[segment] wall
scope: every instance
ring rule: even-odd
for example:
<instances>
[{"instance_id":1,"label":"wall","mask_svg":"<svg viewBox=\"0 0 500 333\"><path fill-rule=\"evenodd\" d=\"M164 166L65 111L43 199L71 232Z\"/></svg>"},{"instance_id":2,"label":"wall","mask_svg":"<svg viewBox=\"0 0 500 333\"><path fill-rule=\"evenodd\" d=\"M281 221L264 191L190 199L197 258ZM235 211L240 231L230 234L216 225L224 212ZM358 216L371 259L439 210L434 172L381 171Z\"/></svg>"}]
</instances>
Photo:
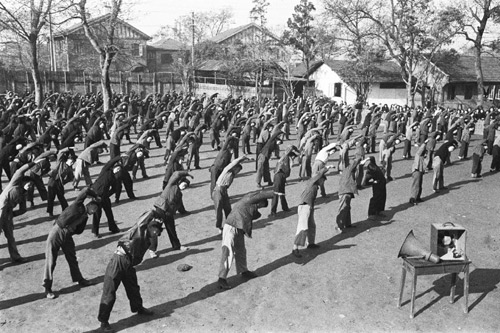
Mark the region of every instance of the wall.
<instances>
[{"instance_id":1,"label":"wall","mask_svg":"<svg viewBox=\"0 0 500 333\"><path fill-rule=\"evenodd\" d=\"M339 102L342 101L348 104L354 104L356 101L356 93L353 89L343 82L336 72L332 71L328 65L322 64L310 77L310 79L315 81L315 85L316 89L322 92L325 96L333 99ZM335 98L334 93L335 83L342 83L341 96Z\"/></svg>"},{"instance_id":2,"label":"wall","mask_svg":"<svg viewBox=\"0 0 500 333\"><path fill-rule=\"evenodd\" d=\"M375 103L376 104L385 104L389 105L393 104L402 105L407 105L407 93L406 89L391 88L389 89L380 89L380 83L376 83L372 85L372 87L368 99L369 104ZM415 96L415 105L421 105L421 95L417 93Z\"/></svg>"}]
</instances>

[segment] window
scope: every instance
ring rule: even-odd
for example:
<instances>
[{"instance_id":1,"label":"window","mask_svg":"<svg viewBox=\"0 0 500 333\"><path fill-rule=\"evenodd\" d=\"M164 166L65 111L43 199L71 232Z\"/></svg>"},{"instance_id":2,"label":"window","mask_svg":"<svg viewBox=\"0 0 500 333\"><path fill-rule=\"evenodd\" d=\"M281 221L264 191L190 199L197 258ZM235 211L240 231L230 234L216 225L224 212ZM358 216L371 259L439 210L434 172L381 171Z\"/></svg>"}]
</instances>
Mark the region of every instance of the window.
<instances>
[{"instance_id":1,"label":"window","mask_svg":"<svg viewBox=\"0 0 500 333\"><path fill-rule=\"evenodd\" d=\"M163 53L165 54L161 54L161 64L169 64L173 63L173 59L171 54L169 53Z\"/></svg>"},{"instance_id":2,"label":"window","mask_svg":"<svg viewBox=\"0 0 500 333\"><path fill-rule=\"evenodd\" d=\"M139 56L140 51L139 48L140 50L140 45L136 43L133 43L132 46L132 52L131 50L132 56Z\"/></svg>"},{"instance_id":3,"label":"window","mask_svg":"<svg viewBox=\"0 0 500 333\"><path fill-rule=\"evenodd\" d=\"M74 48L74 53L79 54L83 53L84 52L83 41L78 40L74 40L73 44Z\"/></svg>"},{"instance_id":4,"label":"window","mask_svg":"<svg viewBox=\"0 0 500 333\"><path fill-rule=\"evenodd\" d=\"M473 90L474 86L472 85L467 85L465 86L464 99L466 100L470 100L472 98L473 94Z\"/></svg>"},{"instance_id":5,"label":"window","mask_svg":"<svg viewBox=\"0 0 500 333\"><path fill-rule=\"evenodd\" d=\"M406 89L406 83L402 82L381 82L380 85L380 89Z\"/></svg>"},{"instance_id":6,"label":"window","mask_svg":"<svg viewBox=\"0 0 500 333\"><path fill-rule=\"evenodd\" d=\"M448 100L451 100L455 99L456 94L455 87L456 86L451 85L449 86L448 87L448 97L447 95Z\"/></svg>"},{"instance_id":7,"label":"window","mask_svg":"<svg viewBox=\"0 0 500 333\"><path fill-rule=\"evenodd\" d=\"M342 93L341 94L342 90L342 83L335 83L334 86L334 97L341 97Z\"/></svg>"}]
</instances>

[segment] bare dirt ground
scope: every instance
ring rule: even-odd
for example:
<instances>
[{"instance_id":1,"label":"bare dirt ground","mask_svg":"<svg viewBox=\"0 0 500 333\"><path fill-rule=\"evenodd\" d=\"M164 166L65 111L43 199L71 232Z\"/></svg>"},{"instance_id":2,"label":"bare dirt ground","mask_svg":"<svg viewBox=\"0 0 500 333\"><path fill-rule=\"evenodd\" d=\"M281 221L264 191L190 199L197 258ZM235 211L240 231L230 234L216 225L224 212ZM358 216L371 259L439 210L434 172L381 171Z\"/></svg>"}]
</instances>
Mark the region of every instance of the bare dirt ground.
<instances>
[{"instance_id":1,"label":"bare dirt ground","mask_svg":"<svg viewBox=\"0 0 500 333\"><path fill-rule=\"evenodd\" d=\"M470 179L471 160L457 161L457 150L452 155L453 164L445 168L445 184L449 189L434 195L431 185L432 173L424 175L423 203L415 207L408 204L412 161L401 159L402 147L396 150L393 174L395 181L389 182L386 217L371 221L366 218L371 189L363 189L352 202L352 219L357 227L345 234L335 235L334 230L338 204L338 176L336 170L330 171L326 185L330 197L317 199L316 216L318 250L303 250L303 258L295 259L290 255L296 227L296 205L303 186L298 179L298 168L294 168L287 187L288 202L293 209L290 213L279 212L275 218L268 218L269 207L261 210L263 217L254 223L253 239L246 238L249 268L256 271L258 278L247 281L236 275L233 267L228 280L233 289L220 292L216 284L220 253L220 236L215 228L213 205L209 196L209 167L215 154L205 142L201 155L202 170L194 170L192 187L184 192L184 203L191 216L176 217L177 231L182 244L191 248L185 252L172 251L165 232L160 239L158 259L151 259L146 254L144 262L136 267L144 304L156 312L154 316L146 318L131 314L123 286L119 289L110 322L114 330L126 332L468 332L500 332L500 294L498 288L500 281L500 174L488 173L491 156L486 156L483 163L484 179ZM88 332L100 327L96 317L102 290L103 274L122 234L110 235L104 216L101 225L102 239L93 238L89 225L83 235L74 236L81 272L95 284L84 289L72 283L67 265L61 252L55 272L54 290L59 296L54 300L45 299L42 286L45 242L53 221L45 214L46 206L37 196L34 209L15 219L15 234L21 255L29 259L28 263L14 266L10 262L4 236L0 237L0 332ZM449 221L462 225L467 231L467 255L472 261L470 280L469 314L463 312L463 285L460 274L455 304L449 304L450 275L420 276L418 280L415 318L410 320L410 278L407 278L402 309L397 309L401 272L401 260L396 257L405 237L412 228L424 247L429 246L431 224ZM150 180L139 179L134 185L138 201L130 201L122 192L122 202L113 208L119 227L124 230L133 225L140 214L151 206L160 192L164 169L161 165L164 150L155 148L151 152L152 158L146 161ZM229 190L233 202L243 194L256 189L254 163L247 162ZM179 272L175 267L184 263L194 266L189 272ZM96 175L101 167L92 167L91 174ZM69 190L66 195L71 200L76 194ZM479 141L476 135L472 147Z\"/></svg>"}]
</instances>

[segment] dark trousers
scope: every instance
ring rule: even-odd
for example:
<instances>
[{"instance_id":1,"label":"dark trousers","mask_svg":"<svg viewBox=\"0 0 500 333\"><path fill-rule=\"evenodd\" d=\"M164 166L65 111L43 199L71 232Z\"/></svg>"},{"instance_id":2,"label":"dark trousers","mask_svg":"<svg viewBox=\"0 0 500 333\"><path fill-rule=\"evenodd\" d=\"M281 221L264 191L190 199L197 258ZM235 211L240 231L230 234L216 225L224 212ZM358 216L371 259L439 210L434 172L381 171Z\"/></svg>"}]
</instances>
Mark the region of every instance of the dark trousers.
<instances>
[{"instance_id":1,"label":"dark trousers","mask_svg":"<svg viewBox=\"0 0 500 333\"><path fill-rule=\"evenodd\" d=\"M472 164L471 173L476 175L479 176L481 175L482 167L482 157L476 154L473 154L472 157Z\"/></svg>"},{"instance_id":2,"label":"dark trousers","mask_svg":"<svg viewBox=\"0 0 500 333\"><path fill-rule=\"evenodd\" d=\"M422 189L423 177L423 172L417 171L413 171L412 176L412 181L410 199L416 200L420 200L421 198Z\"/></svg>"},{"instance_id":3,"label":"dark trousers","mask_svg":"<svg viewBox=\"0 0 500 333\"><path fill-rule=\"evenodd\" d=\"M141 169L142 175L143 178L147 178L146 167L145 168L144 158L142 157L140 158L139 158L136 164L135 163L132 170L132 174L133 178L136 178L136 175L139 168Z\"/></svg>"},{"instance_id":4,"label":"dark trousers","mask_svg":"<svg viewBox=\"0 0 500 333\"><path fill-rule=\"evenodd\" d=\"M110 159L112 159L118 156L120 156L120 145L115 144L111 143L109 145L110 155Z\"/></svg>"},{"instance_id":5,"label":"dark trousers","mask_svg":"<svg viewBox=\"0 0 500 333\"><path fill-rule=\"evenodd\" d=\"M69 266L72 279L73 282L77 282L83 279L82 275L80 271L76 255L75 244L72 236L67 229L60 228L57 224L54 225L49 233L46 244L45 257L44 281L43 286L47 289L51 290L53 281L53 273L55 268L59 250L62 249Z\"/></svg>"},{"instance_id":6,"label":"dark trousers","mask_svg":"<svg viewBox=\"0 0 500 333\"><path fill-rule=\"evenodd\" d=\"M411 141L406 139L404 140L403 153L403 158L411 158Z\"/></svg>"},{"instance_id":7,"label":"dark trousers","mask_svg":"<svg viewBox=\"0 0 500 333\"><path fill-rule=\"evenodd\" d=\"M496 171L500 171L500 148L498 145L494 145L492 151L492 160L491 164L490 169Z\"/></svg>"},{"instance_id":8,"label":"dark trousers","mask_svg":"<svg viewBox=\"0 0 500 333\"><path fill-rule=\"evenodd\" d=\"M277 211L278 201L282 202L281 203L281 206L283 211L288 211L289 209L289 207L285 195L280 195L274 194L273 198L272 199L271 209L271 213L276 213Z\"/></svg>"},{"instance_id":9,"label":"dark trousers","mask_svg":"<svg viewBox=\"0 0 500 333\"><path fill-rule=\"evenodd\" d=\"M39 175L31 174L31 177L33 181L34 186L31 186L28 191L27 196L27 200L31 202L33 202L34 198L34 192L35 186L38 191L42 200L45 201L47 200L47 189L46 189L42 179Z\"/></svg>"},{"instance_id":10,"label":"dark trousers","mask_svg":"<svg viewBox=\"0 0 500 333\"><path fill-rule=\"evenodd\" d=\"M250 135L243 135L242 138L242 153L243 155L247 154L251 154L250 145Z\"/></svg>"},{"instance_id":11,"label":"dark trousers","mask_svg":"<svg viewBox=\"0 0 500 333\"><path fill-rule=\"evenodd\" d=\"M132 199L136 197L135 196L133 190L133 182L128 171L124 169L121 172L121 179L119 179L116 185L115 196L116 201L119 201L122 189L122 183L127 193L128 197Z\"/></svg>"},{"instance_id":12,"label":"dark trousers","mask_svg":"<svg viewBox=\"0 0 500 333\"><path fill-rule=\"evenodd\" d=\"M64 188L60 181L55 181L53 184L48 186L47 208L47 213L52 214L53 214L53 209L56 195L58 199L61 206L62 211L64 211L64 209L68 207L68 204L66 198L65 200L64 192Z\"/></svg>"},{"instance_id":13,"label":"dark trousers","mask_svg":"<svg viewBox=\"0 0 500 333\"><path fill-rule=\"evenodd\" d=\"M461 141L461 144L459 153L459 157L466 158L467 158L469 143L470 142L465 141Z\"/></svg>"},{"instance_id":14,"label":"dark trousers","mask_svg":"<svg viewBox=\"0 0 500 333\"><path fill-rule=\"evenodd\" d=\"M110 231L116 228L117 228L116 221L115 223L113 213L112 211L111 204L110 200L108 196L104 196L101 198L101 202L99 207L95 213L93 214L92 223L92 231L95 235L99 235L99 228L100 220L102 215L102 211L103 209L105 213L108 220L108 226Z\"/></svg>"},{"instance_id":15,"label":"dark trousers","mask_svg":"<svg viewBox=\"0 0 500 333\"><path fill-rule=\"evenodd\" d=\"M109 263L106 269L103 286L103 291L100 303L98 317L97 317L100 322L108 322L113 307L116 300L116 291L122 281L129 301L131 310L134 313L140 310L143 304L137 279L136 271L128 257L114 254Z\"/></svg>"},{"instance_id":16,"label":"dark trousers","mask_svg":"<svg viewBox=\"0 0 500 333\"><path fill-rule=\"evenodd\" d=\"M180 240L179 240L176 232L174 216L170 213L166 213L157 208L156 207L155 213L164 223L168 236L174 250L180 249L181 245ZM151 240L151 245L149 249L156 252L158 245L158 238L154 236Z\"/></svg>"}]
</instances>

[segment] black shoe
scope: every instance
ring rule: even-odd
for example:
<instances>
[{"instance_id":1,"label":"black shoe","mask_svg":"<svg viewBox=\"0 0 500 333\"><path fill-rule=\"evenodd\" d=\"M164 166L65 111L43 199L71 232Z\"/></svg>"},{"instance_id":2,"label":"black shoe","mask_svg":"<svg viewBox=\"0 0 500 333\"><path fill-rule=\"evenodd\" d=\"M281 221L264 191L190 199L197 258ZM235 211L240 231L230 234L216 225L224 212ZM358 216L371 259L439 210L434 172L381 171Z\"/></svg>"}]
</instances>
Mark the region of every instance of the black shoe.
<instances>
[{"instance_id":1,"label":"black shoe","mask_svg":"<svg viewBox=\"0 0 500 333\"><path fill-rule=\"evenodd\" d=\"M285 212L289 212L292 210L289 208L285 209L282 210Z\"/></svg>"},{"instance_id":2,"label":"black shoe","mask_svg":"<svg viewBox=\"0 0 500 333\"><path fill-rule=\"evenodd\" d=\"M115 234L121 232L121 230L117 227L113 227L115 228L111 228L109 229L112 234Z\"/></svg>"},{"instance_id":3,"label":"black shoe","mask_svg":"<svg viewBox=\"0 0 500 333\"><path fill-rule=\"evenodd\" d=\"M275 212L271 212L268 216L268 217L272 217L276 216L276 213Z\"/></svg>"},{"instance_id":4,"label":"black shoe","mask_svg":"<svg viewBox=\"0 0 500 333\"><path fill-rule=\"evenodd\" d=\"M217 284L218 282L219 289L227 290L232 288L231 287L229 284L228 284L226 279L220 278L219 277Z\"/></svg>"},{"instance_id":5,"label":"black shoe","mask_svg":"<svg viewBox=\"0 0 500 333\"><path fill-rule=\"evenodd\" d=\"M114 332L114 331L108 322L103 322L105 323L101 323L99 331L102 332Z\"/></svg>"},{"instance_id":6,"label":"black shoe","mask_svg":"<svg viewBox=\"0 0 500 333\"><path fill-rule=\"evenodd\" d=\"M249 279L257 278L258 276L257 274L251 271L245 271L241 273L242 277Z\"/></svg>"},{"instance_id":7,"label":"black shoe","mask_svg":"<svg viewBox=\"0 0 500 333\"><path fill-rule=\"evenodd\" d=\"M198 170L202 168L199 166L195 166L195 169L199 169Z\"/></svg>"},{"instance_id":8,"label":"black shoe","mask_svg":"<svg viewBox=\"0 0 500 333\"><path fill-rule=\"evenodd\" d=\"M316 249L320 247L319 245L313 243L311 244L310 244L306 247L309 249Z\"/></svg>"},{"instance_id":9,"label":"black shoe","mask_svg":"<svg viewBox=\"0 0 500 333\"><path fill-rule=\"evenodd\" d=\"M151 178L147 175L143 175L143 179L148 179Z\"/></svg>"},{"instance_id":10,"label":"black shoe","mask_svg":"<svg viewBox=\"0 0 500 333\"><path fill-rule=\"evenodd\" d=\"M424 200L419 198L415 200L417 201L415 202L419 203L424 202Z\"/></svg>"},{"instance_id":11,"label":"black shoe","mask_svg":"<svg viewBox=\"0 0 500 333\"><path fill-rule=\"evenodd\" d=\"M150 316L154 315L154 312L153 311L143 307L142 307L137 311L138 315L143 315Z\"/></svg>"},{"instance_id":12,"label":"black shoe","mask_svg":"<svg viewBox=\"0 0 500 333\"><path fill-rule=\"evenodd\" d=\"M292 249L292 255L297 258L301 258L302 256L299 251L298 249L294 249L293 251Z\"/></svg>"},{"instance_id":13,"label":"black shoe","mask_svg":"<svg viewBox=\"0 0 500 333\"><path fill-rule=\"evenodd\" d=\"M409 203L413 205L417 205L417 201L413 198L410 198L409 201Z\"/></svg>"},{"instance_id":14,"label":"black shoe","mask_svg":"<svg viewBox=\"0 0 500 333\"><path fill-rule=\"evenodd\" d=\"M93 233L94 238L95 238L99 239L100 237L100 235L95 233Z\"/></svg>"},{"instance_id":15,"label":"black shoe","mask_svg":"<svg viewBox=\"0 0 500 333\"><path fill-rule=\"evenodd\" d=\"M79 285L83 287L91 286L93 283L90 281L83 278L84 279L82 279L79 281L78 282Z\"/></svg>"},{"instance_id":16,"label":"black shoe","mask_svg":"<svg viewBox=\"0 0 500 333\"><path fill-rule=\"evenodd\" d=\"M25 263L29 260L23 257L18 257L20 258L13 259L12 262L15 263L19 263L17 264L24 263Z\"/></svg>"}]
</instances>

